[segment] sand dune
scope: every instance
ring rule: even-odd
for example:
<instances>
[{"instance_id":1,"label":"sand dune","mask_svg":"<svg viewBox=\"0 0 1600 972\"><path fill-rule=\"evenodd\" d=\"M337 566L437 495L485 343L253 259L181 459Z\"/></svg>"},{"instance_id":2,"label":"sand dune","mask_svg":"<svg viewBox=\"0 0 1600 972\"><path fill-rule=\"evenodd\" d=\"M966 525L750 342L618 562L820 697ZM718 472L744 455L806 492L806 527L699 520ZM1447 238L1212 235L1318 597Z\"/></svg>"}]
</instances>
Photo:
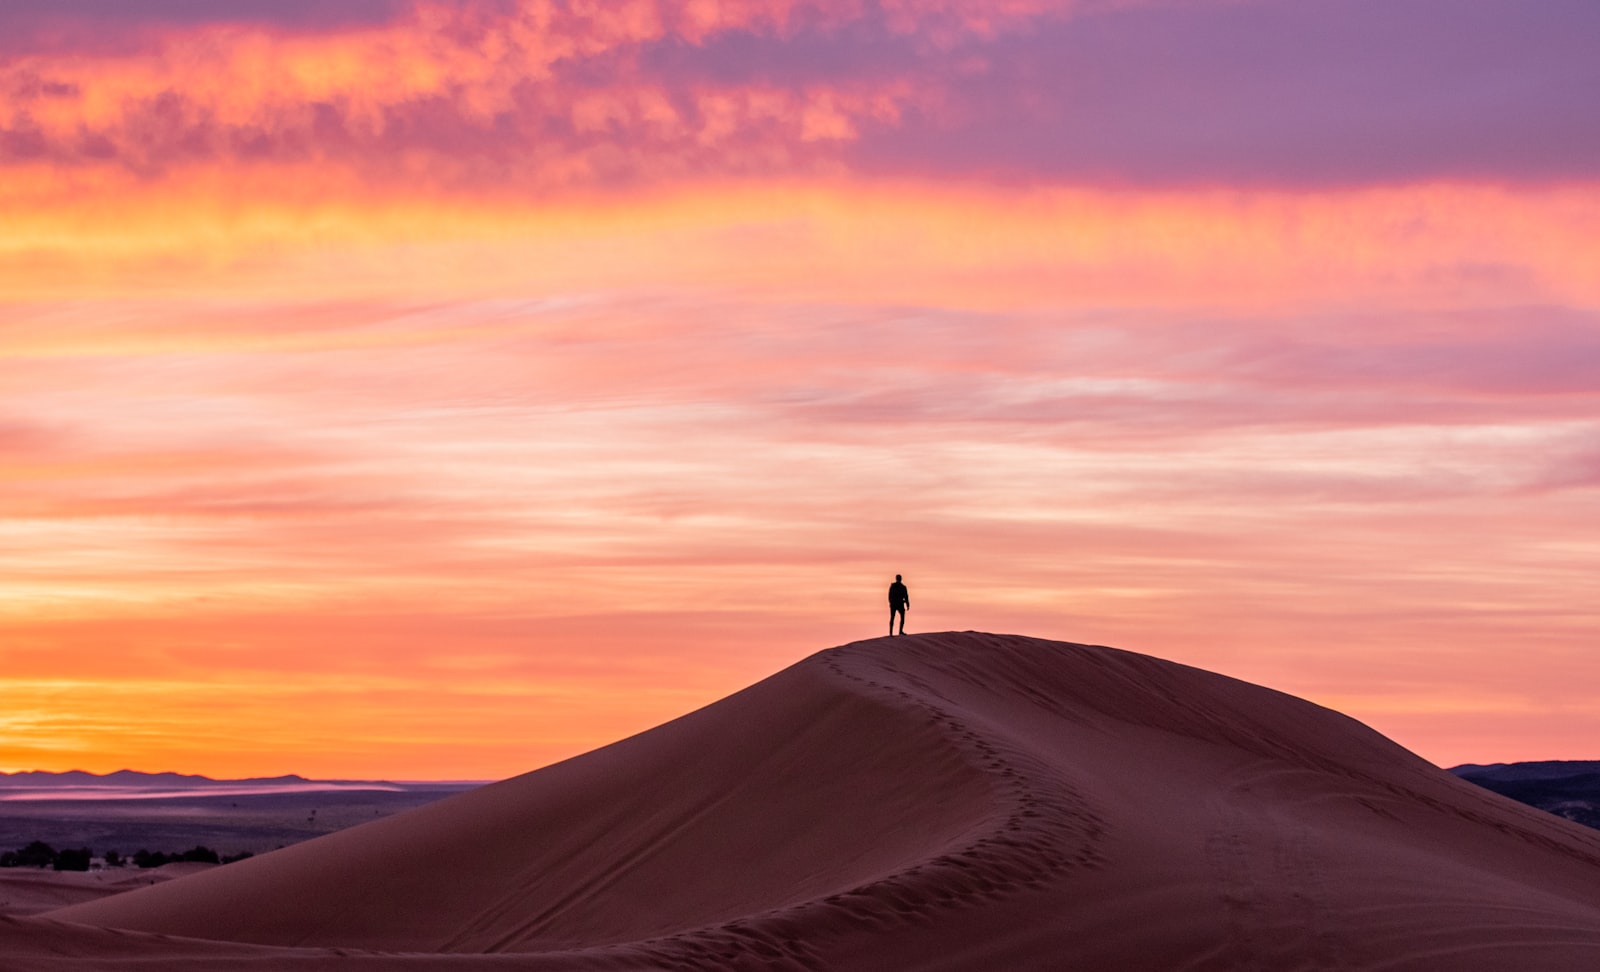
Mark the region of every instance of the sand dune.
<instances>
[{"instance_id":1,"label":"sand dune","mask_svg":"<svg viewBox=\"0 0 1600 972\"><path fill-rule=\"evenodd\" d=\"M0 919L0 948L18 970L111 968L138 959L177 969L243 968L1056 970L1600 969L1600 835L1501 798L1449 776L1351 719L1295 698L1221 676L1113 649L965 632L868 641L824 652L706 709L584 756L403 814L183 879L26 918Z\"/></svg>"}]
</instances>

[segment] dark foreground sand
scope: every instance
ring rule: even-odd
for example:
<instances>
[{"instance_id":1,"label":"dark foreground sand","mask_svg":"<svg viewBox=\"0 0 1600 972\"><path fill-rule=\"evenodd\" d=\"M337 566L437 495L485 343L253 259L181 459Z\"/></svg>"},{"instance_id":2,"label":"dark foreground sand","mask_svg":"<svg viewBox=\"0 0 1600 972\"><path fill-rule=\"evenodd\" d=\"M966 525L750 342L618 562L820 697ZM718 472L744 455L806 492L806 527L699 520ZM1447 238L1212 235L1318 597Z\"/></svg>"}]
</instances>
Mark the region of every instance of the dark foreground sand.
<instances>
[{"instance_id":1,"label":"dark foreground sand","mask_svg":"<svg viewBox=\"0 0 1600 972\"><path fill-rule=\"evenodd\" d=\"M0 952L9 970L471 969L1224 970L1571 970L1600 968L1600 835L1457 780L1348 718L1289 696L1206 672L1110 649L968 633L876 640L824 652L706 709L575 760L250 860L37 916L0 918Z\"/></svg>"}]
</instances>

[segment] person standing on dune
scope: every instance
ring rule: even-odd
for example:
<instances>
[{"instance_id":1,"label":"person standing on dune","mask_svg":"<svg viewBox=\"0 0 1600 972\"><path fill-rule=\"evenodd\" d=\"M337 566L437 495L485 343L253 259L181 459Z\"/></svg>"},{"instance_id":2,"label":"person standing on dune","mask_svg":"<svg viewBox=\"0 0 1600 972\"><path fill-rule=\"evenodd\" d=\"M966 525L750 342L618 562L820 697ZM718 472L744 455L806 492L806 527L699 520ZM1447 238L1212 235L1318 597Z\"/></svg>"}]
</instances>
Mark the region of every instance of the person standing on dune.
<instances>
[{"instance_id":1,"label":"person standing on dune","mask_svg":"<svg viewBox=\"0 0 1600 972\"><path fill-rule=\"evenodd\" d=\"M894 583L889 587L888 596L890 611L890 635L895 636L895 618L898 613L900 621L900 629L899 634L904 635L905 618L909 605L909 595L907 587L903 584L901 575L896 574Z\"/></svg>"}]
</instances>

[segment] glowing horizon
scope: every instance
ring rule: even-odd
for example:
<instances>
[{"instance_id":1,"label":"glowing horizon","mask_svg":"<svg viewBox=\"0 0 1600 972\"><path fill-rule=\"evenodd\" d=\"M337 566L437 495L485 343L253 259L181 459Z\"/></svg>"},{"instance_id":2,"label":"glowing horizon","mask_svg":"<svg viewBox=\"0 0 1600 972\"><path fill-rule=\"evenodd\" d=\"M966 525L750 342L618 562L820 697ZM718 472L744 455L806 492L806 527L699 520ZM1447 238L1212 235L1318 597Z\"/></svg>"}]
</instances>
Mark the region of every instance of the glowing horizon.
<instances>
[{"instance_id":1,"label":"glowing horizon","mask_svg":"<svg viewBox=\"0 0 1600 972\"><path fill-rule=\"evenodd\" d=\"M185 4L22 1L0 15L0 544L6 564L0 611L0 768L412 779L502 778L584 751L714 701L814 651L879 634L894 573L912 586L911 630L989 629L1138 650L1262 683L1347 712L1439 764L1595 756L1588 690L1600 600L1600 129L1586 45L1600 10L1560 0L1533 10L1502 0L1455 18L1446 0L955 3L421 2Z\"/></svg>"}]
</instances>

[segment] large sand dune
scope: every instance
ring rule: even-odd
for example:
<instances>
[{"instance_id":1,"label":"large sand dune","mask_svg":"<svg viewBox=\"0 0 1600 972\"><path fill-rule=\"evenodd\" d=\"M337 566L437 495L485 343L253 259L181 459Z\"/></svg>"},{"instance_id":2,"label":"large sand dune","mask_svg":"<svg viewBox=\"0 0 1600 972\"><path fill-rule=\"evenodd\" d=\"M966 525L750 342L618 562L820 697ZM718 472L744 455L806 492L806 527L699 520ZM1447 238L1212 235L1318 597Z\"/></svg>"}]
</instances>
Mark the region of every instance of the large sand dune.
<instances>
[{"instance_id":1,"label":"large sand dune","mask_svg":"<svg viewBox=\"0 0 1600 972\"><path fill-rule=\"evenodd\" d=\"M31 917L0 919L0 950L12 970L112 968L147 961L168 968L1059 970L1600 969L1600 835L1454 779L1353 720L1301 700L1214 674L1112 649L970 633L874 640L823 652L706 709L579 758L328 837L175 881Z\"/></svg>"}]
</instances>

